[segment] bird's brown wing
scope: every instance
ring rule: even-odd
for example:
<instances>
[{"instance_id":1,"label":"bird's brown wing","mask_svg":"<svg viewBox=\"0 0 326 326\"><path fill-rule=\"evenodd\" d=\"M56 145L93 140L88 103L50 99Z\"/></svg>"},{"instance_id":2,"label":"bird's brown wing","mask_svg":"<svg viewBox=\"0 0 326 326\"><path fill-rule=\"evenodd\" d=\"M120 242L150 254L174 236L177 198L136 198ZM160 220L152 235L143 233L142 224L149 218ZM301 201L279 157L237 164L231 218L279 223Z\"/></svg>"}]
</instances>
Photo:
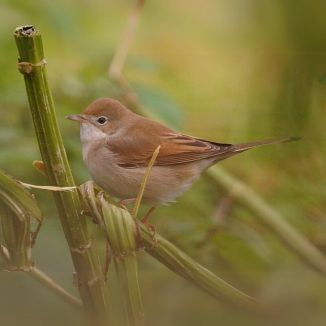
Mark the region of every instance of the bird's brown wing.
<instances>
[{"instance_id":1,"label":"bird's brown wing","mask_svg":"<svg viewBox=\"0 0 326 326\"><path fill-rule=\"evenodd\" d=\"M216 158L219 156L225 156L226 153L230 153L233 149L233 145L231 144L217 143L204 140L186 135L182 134L177 134L173 133L165 137L162 146L161 144L162 151L161 155L159 154L155 164L161 166L168 165L179 164L192 162L210 158Z\"/></svg>"},{"instance_id":2,"label":"bird's brown wing","mask_svg":"<svg viewBox=\"0 0 326 326\"><path fill-rule=\"evenodd\" d=\"M143 167L147 166L156 148L160 145L160 151L154 164L156 166L163 166L187 163L214 157L219 158L217 157L225 158L226 154L232 152L234 146L230 144L215 143L196 138L168 130L165 132L160 134L160 137L146 137L145 133L138 134L137 140L134 139L128 142L126 139L120 140L119 145L116 141L112 144L108 143L110 150L114 153L118 160L120 166L128 168Z\"/></svg>"},{"instance_id":3,"label":"bird's brown wing","mask_svg":"<svg viewBox=\"0 0 326 326\"><path fill-rule=\"evenodd\" d=\"M107 147L113 154L117 160L119 165L127 168L144 167L148 166L150 160L156 148L160 145L160 150L154 165L159 166L165 166L181 164L213 158L212 162L216 162L247 150L254 147L275 143L292 141L298 138L289 137L234 145L222 143L212 142L186 135L176 132L159 123L138 116L128 120L125 124L124 132L110 138L107 143Z\"/></svg>"}]
</instances>

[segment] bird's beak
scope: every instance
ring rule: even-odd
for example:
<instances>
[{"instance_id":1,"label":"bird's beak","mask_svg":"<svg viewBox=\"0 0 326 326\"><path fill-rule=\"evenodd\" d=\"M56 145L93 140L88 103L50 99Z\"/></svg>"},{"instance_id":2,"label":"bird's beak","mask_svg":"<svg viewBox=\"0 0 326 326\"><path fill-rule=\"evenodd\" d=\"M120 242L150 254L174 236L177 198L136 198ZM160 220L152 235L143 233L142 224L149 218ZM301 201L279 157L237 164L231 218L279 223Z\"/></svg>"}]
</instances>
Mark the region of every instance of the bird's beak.
<instances>
[{"instance_id":1,"label":"bird's beak","mask_svg":"<svg viewBox=\"0 0 326 326\"><path fill-rule=\"evenodd\" d=\"M87 120L85 116L81 114L76 114L74 115L70 115L66 116L66 118L73 121L82 122Z\"/></svg>"}]
</instances>

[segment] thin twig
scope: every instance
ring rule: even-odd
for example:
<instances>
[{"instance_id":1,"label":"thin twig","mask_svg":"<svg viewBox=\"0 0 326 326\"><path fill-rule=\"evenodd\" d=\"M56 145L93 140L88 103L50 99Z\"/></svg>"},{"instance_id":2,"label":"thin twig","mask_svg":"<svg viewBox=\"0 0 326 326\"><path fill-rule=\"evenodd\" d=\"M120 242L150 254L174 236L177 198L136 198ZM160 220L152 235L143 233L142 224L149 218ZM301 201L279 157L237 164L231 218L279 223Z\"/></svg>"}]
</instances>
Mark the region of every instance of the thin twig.
<instances>
[{"instance_id":1,"label":"thin twig","mask_svg":"<svg viewBox=\"0 0 326 326\"><path fill-rule=\"evenodd\" d=\"M224 220L227 215L230 211L234 203L234 199L231 195L222 197L217 206L214 213L212 218L213 222L213 226L208 229L203 237L196 245L197 248L201 248L208 243L212 238L218 231L220 229L223 227Z\"/></svg>"},{"instance_id":2,"label":"thin twig","mask_svg":"<svg viewBox=\"0 0 326 326\"><path fill-rule=\"evenodd\" d=\"M135 33L139 20L139 18L145 2L145 0L136 0L136 3L129 16L125 30L116 48L113 58L109 67L108 72L109 78L113 81L123 90L127 103L140 113L142 112L141 106L137 95L123 74L123 70L130 46L134 38Z\"/></svg>"},{"instance_id":3,"label":"thin twig","mask_svg":"<svg viewBox=\"0 0 326 326\"><path fill-rule=\"evenodd\" d=\"M120 42L117 47L108 72L110 78L120 78L122 74L122 70L124 66L129 49L132 42L134 38L135 31L138 24L139 19L141 11L143 7L145 0L137 0L135 5L130 15L124 32L122 37L120 38Z\"/></svg>"},{"instance_id":4,"label":"thin twig","mask_svg":"<svg viewBox=\"0 0 326 326\"><path fill-rule=\"evenodd\" d=\"M60 187L58 186L47 186L35 185L26 183L19 181L20 184L29 189L31 188L43 190L54 191L72 191L77 189L77 186Z\"/></svg>"},{"instance_id":5,"label":"thin twig","mask_svg":"<svg viewBox=\"0 0 326 326\"><path fill-rule=\"evenodd\" d=\"M149 177L153 166L157 157L159 153L160 149L161 146L159 145L155 150L148 165L146 172L142 181L140 189L137 195L136 201L132 211L132 214L131 214L135 219L137 216L138 212L147 183Z\"/></svg>"},{"instance_id":6,"label":"thin twig","mask_svg":"<svg viewBox=\"0 0 326 326\"><path fill-rule=\"evenodd\" d=\"M322 252L320 251L293 227L288 223L284 217L271 206L260 196L247 185L221 169L221 168L214 167L208 170L208 173L213 180L226 189L236 198L256 213L258 217L278 235L289 248L301 257L313 267L324 274L326 274L326 259Z\"/></svg>"},{"instance_id":7,"label":"thin twig","mask_svg":"<svg viewBox=\"0 0 326 326\"><path fill-rule=\"evenodd\" d=\"M42 284L65 301L70 304L71 304L76 307L81 308L82 306L82 302L74 296L72 295L68 292L51 278L42 271L35 267L32 267L30 271L26 272L26 274L30 276Z\"/></svg>"},{"instance_id":8,"label":"thin twig","mask_svg":"<svg viewBox=\"0 0 326 326\"><path fill-rule=\"evenodd\" d=\"M82 302L74 296L72 295L68 292L51 278L42 271L34 266L29 269L29 270L25 271L25 274L30 276L40 283L46 287L61 298L68 303L73 305L73 306L81 308L82 306ZM9 253L5 247L4 246L0 246L0 257L8 264L10 264L10 260Z\"/></svg>"}]
</instances>

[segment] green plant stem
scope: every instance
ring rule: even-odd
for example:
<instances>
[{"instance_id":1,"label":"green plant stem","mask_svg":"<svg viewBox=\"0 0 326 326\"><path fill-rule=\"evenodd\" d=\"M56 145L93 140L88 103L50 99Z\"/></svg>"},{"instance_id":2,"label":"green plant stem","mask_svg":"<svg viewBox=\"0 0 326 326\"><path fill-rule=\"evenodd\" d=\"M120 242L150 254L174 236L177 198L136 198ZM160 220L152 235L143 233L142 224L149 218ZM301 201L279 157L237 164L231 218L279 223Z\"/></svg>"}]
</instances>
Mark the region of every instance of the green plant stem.
<instances>
[{"instance_id":1,"label":"green plant stem","mask_svg":"<svg viewBox=\"0 0 326 326\"><path fill-rule=\"evenodd\" d=\"M138 278L138 266L136 253L137 249L136 232L135 221L131 214L125 209L120 208L109 203L102 196L101 200L103 219L103 225L105 234L110 244L117 274L118 281L122 294L127 323L128 325L137 326L144 325L144 313Z\"/></svg>"},{"instance_id":2,"label":"green plant stem","mask_svg":"<svg viewBox=\"0 0 326 326\"><path fill-rule=\"evenodd\" d=\"M303 236L290 225L281 214L276 211L248 186L243 182L237 179L220 168L215 166L207 171L210 177L227 191L257 214L258 217L280 237L289 248L297 254L318 271L324 274L326 273L326 259L322 252L321 252Z\"/></svg>"},{"instance_id":3,"label":"green plant stem","mask_svg":"<svg viewBox=\"0 0 326 326\"><path fill-rule=\"evenodd\" d=\"M171 243L156 233L154 234L139 220L132 218L131 214L125 209L120 208L108 202L101 192L97 193L92 182L87 182L79 187L84 201L85 205L103 230L110 244L110 246L119 269L118 271L124 279L125 295L127 305L132 309L130 316L135 316L134 320L141 321L141 301L139 290L136 264L132 262L135 254L135 245L134 241L137 240L137 248L143 248L151 255L171 270L216 298L224 300L228 303L232 303L238 307L253 311L260 311L262 307L251 297L235 288L199 264ZM128 265L124 262L129 259Z\"/></svg>"},{"instance_id":4,"label":"green plant stem","mask_svg":"<svg viewBox=\"0 0 326 326\"><path fill-rule=\"evenodd\" d=\"M182 277L188 280L217 299L233 304L239 307L255 311L258 311L260 307L255 299L237 289L226 282L204 267L199 264L174 245L156 233L154 235L144 224L137 222L141 234L141 238L144 247L147 252L170 269Z\"/></svg>"},{"instance_id":5,"label":"green plant stem","mask_svg":"<svg viewBox=\"0 0 326 326\"><path fill-rule=\"evenodd\" d=\"M26 274L28 275L46 287L66 302L76 307L81 308L82 306L82 302L74 296L72 295L54 281L47 275L42 271L35 267L32 267Z\"/></svg>"},{"instance_id":6,"label":"green plant stem","mask_svg":"<svg viewBox=\"0 0 326 326\"><path fill-rule=\"evenodd\" d=\"M41 284L46 287L66 302L76 307L82 308L82 302L78 299L72 295L63 288L42 271L34 266L29 266L27 270L17 269L17 271L24 271L26 275L31 277ZM0 262L3 262L5 266L10 266L11 262L10 260L9 253L4 246L0 246ZM13 270L8 270L11 271Z\"/></svg>"},{"instance_id":7,"label":"green plant stem","mask_svg":"<svg viewBox=\"0 0 326 326\"><path fill-rule=\"evenodd\" d=\"M17 28L14 34L19 54L19 69L23 73L31 112L42 158L45 165L45 169L50 185L63 187L74 186L74 182L56 120L54 104L47 80L41 35L33 26L23 26ZM92 323L98 325L106 324L108 317L108 302L98 254L93 245L87 227L85 217L81 214L82 208L77 190L69 192L55 192L54 196L64 233L69 246L77 277L77 283L83 304Z\"/></svg>"}]
</instances>

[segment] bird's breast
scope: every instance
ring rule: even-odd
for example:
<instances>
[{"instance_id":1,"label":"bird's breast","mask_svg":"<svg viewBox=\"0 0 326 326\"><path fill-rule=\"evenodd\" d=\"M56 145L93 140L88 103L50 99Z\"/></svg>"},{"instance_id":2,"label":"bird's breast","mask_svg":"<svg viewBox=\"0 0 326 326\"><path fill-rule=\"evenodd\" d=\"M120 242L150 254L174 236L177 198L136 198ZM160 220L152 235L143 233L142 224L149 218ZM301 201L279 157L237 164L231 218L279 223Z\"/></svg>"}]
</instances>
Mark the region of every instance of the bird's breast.
<instances>
[{"instance_id":1,"label":"bird's breast","mask_svg":"<svg viewBox=\"0 0 326 326\"><path fill-rule=\"evenodd\" d=\"M104 146L106 141L107 135L102 131L90 123L82 123L80 126L80 137L82 145L83 160L84 158L85 162L91 151L93 155L94 153L96 148L97 148L102 145Z\"/></svg>"}]
</instances>

